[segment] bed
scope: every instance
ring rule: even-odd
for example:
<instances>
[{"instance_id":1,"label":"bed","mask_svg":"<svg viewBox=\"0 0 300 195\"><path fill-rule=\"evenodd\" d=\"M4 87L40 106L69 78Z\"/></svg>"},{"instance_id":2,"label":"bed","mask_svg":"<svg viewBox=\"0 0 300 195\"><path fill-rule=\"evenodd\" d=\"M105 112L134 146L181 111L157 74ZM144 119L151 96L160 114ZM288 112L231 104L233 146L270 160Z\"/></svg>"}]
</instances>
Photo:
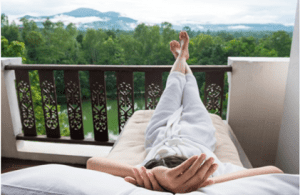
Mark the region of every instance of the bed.
<instances>
[{"instance_id":1,"label":"bed","mask_svg":"<svg viewBox=\"0 0 300 195\"><path fill-rule=\"evenodd\" d=\"M172 194L165 192L157 192L138 187L124 181L123 178L96 171L71 167L66 165L50 164L25 169L4 174L2 174L2 194L92 194L131 194ZM239 179L209 186L187 194L193 194L197 195L204 194L231 194L236 195L245 194L288 194L286 195L298 194L299 188L299 175L293 174L269 174ZM122 132L114 145L107 158L117 160L121 162L136 165L143 161L146 154L144 148L144 133L148 123L154 111L152 110L140 110L135 112L132 116L126 123ZM247 168L252 168L251 164L230 126L216 114L210 114L211 118L216 129L216 137L217 141L215 153L222 162L229 162Z\"/></svg>"}]
</instances>

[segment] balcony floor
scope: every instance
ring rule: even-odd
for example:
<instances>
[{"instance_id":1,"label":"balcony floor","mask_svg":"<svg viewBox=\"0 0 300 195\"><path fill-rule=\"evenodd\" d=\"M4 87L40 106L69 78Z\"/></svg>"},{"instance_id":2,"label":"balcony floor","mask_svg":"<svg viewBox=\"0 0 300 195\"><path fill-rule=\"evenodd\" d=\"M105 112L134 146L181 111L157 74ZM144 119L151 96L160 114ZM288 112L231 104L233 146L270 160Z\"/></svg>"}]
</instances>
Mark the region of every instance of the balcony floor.
<instances>
[{"instance_id":1,"label":"balcony floor","mask_svg":"<svg viewBox=\"0 0 300 195\"><path fill-rule=\"evenodd\" d=\"M56 163L54 162L34 161L30 160L26 160L10 158L3 158L2 156L1 161L1 174L4 173L6 173L12 171L19 170L25 168L41 165L50 164ZM73 164L57 163L71 166L79 168L86 168L86 165L78 164Z\"/></svg>"}]
</instances>

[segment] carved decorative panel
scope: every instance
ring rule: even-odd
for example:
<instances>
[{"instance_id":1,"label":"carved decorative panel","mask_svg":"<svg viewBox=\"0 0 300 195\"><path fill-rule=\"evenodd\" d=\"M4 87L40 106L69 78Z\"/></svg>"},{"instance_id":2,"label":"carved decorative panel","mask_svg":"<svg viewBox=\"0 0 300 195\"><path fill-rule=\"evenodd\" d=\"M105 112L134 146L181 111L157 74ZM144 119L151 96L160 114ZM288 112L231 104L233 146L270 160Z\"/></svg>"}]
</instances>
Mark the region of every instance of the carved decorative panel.
<instances>
[{"instance_id":1,"label":"carved decorative panel","mask_svg":"<svg viewBox=\"0 0 300 195\"><path fill-rule=\"evenodd\" d=\"M117 75L117 86L118 100L119 128L119 133L122 130L127 120L131 117L134 112L134 108L133 83L133 72L118 72Z\"/></svg>"},{"instance_id":2,"label":"carved decorative panel","mask_svg":"<svg viewBox=\"0 0 300 195\"><path fill-rule=\"evenodd\" d=\"M118 87L119 97L119 102L120 116L121 128L123 128L127 120L133 113L133 107L131 94L133 89L130 84L126 84L125 82L121 83L120 83Z\"/></svg>"},{"instance_id":3,"label":"carved decorative panel","mask_svg":"<svg viewBox=\"0 0 300 195\"><path fill-rule=\"evenodd\" d=\"M82 128L82 111L80 105L80 96L79 89L78 85L71 81L66 85L66 91L68 106L68 112L69 116L70 124L71 129L78 130Z\"/></svg>"},{"instance_id":4,"label":"carved decorative panel","mask_svg":"<svg viewBox=\"0 0 300 195\"><path fill-rule=\"evenodd\" d=\"M46 126L50 129L55 129L58 127L58 123L56 103L53 97L54 91L54 86L53 84L48 82L49 81L44 81L42 84L42 97L45 105L44 107Z\"/></svg>"},{"instance_id":5,"label":"carved decorative panel","mask_svg":"<svg viewBox=\"0 0 300 195\"><path fill-rule=\"evenodd\" d=\"M22 112L21 111L23 118L23 124L25 127L30 129L34 127L35 125L35 121L33 108L33 104L31 99L31 95L30 88L29 84L23 81L22 81L18 83L18 89L20 101L21 108Z\"/></svg>"},{"instance_id":6,"label":"carved decorative panel","mask_svg":"<svg viewBox=\"0 0 300 195\"><path fill-rule=\"evenodd\" d=\"M205 95L204 100L204 104L206 108L210 113L214 113L220 115L222 118L222 103L224 99L223 91L224 85L224 72L207 72L206 75Z\"/></svg>"},{"instance_id":7,"label":"carved decorative panel","mask_svg":"<svg viewBox=\"0 0 300 195\"><path fill-rule=\"evenodd\" d=\"M220 86L215 84L216 83L212 83L206 88L207 96L207 101L206 106L207 110L216 110L215 114L216 113L220 115L221 105L220 106L221 98L221 92L222 90Z\"/></svg>"},{"instance_id":8,"label":"carved decorative panel","mask_svg":"<svg viewBox=\"0 0 300 195\"><path fill-rule=\"evenodd\" d=\"M105 85L104 72L102 71L90 71L90 82L91 96L92 108L93 118L94 130L95 140L98 141L107 141L109 140L108 135L107 116L106 99L106 92Z\"/></svg>"},{"instance_id":9,"label":"carved decorative panel","mask_svg":"<svg viewBox=\"0 0 300 195\"><path fill-rule=\"evenodd\" d=\"M79 79L78 71L65 71L65 76L64 74L65 82L65 90L67 102L67 106L69 122L71 138L74 139L84 139L83 128L83 121L81 99Z\"/></svg>"},{"instance_id":10,"label":"carved decorative panel","mask_svg":"<svg viewBox=\"0 0 300 195\"><path fill-rule=\"evenodd\" d=\"M60 138L59 122L57 106L57 103L55 85L53 71L49 70L40 70L39 73L42 98L43 107L45 122L46 131L47 137L56 138Z\"/></svg>"},{"instance_id":11,"label":"carved decorative panel","mask_svg":"<svg viewBox=\"0 0 300 195\"><path fill-rule=\"evenodd\" d=\"M150 72L146 72L145 75L145 108L146 110L151 109L155 110L156 107L158 103L163 90L162 89L162 72L152 71Z\"/></svg>"},{"instance_id":12,"label":"carved decorative panel","mask_svg":"<svg viewBox=\"0 0 300 195\"><path fill-rule=\"evenodd\" d=\"M17 90L19 105L20 113L21 117L22 127L24 131L24 135L27 136L35 136L37 135L36 130L35 120L33 104L30 86L29 75L27 70L17 70L15 71L16 77Z\"/></svg>"},{"instance_id":13,"label":"carved decorative panel","mask_svg":"<svg viewBox=\"0 0 300 195\"><path fill-rule=\"evenodd\" d=\"M147 100L147 104L146 108L148 109L152 109L155 110L157 104L158 104L160 96L161 96L161 91L162 93L161 87L159 85L155 85L153 82L152 84L148 86L147 91L148 95L146 96L148 96Z\"/></svg>"}]
</instances>

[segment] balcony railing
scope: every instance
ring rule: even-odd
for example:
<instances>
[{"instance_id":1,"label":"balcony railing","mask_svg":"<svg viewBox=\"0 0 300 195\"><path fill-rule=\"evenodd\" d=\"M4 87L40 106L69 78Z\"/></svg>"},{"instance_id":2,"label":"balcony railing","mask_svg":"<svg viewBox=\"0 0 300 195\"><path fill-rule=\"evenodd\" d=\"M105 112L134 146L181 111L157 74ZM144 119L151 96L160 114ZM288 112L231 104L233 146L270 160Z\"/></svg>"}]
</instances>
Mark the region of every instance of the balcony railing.
<instances>
[{"instance_id":1,"label":"balcony railing","mask_svg":"<svg viewBox=\"0 0 300 195\"><path fill-rule=\"evenodd\" d=\"M23 133L16 136L16 140L25 140L68 143L72 143L113 146L114 141L109 141L108 133L106 97L105 71L112 71L116 72L117 80L117 92L118 112L119 132L121 132L127 120L134 112L134 101L133 72L145 72L145 109L155 109L159 99L163 91L162 78L162 73L170 71L172 65L43 65L33 65L28 64L24 65L9 65L5 66L5 70L15 70L16 82L16 87L19 105ZM224 99L224 76L225 72L232 71L232 66L214 65L191 65L192 72L205 72L205 79L204 104L208 110L216 110L216 114L222 116L222 103ZM79 77L79 71L89 71L89 82L90 86L94 133L94 139L84 137L84 132L81 93ZM70 137L61 136L60 131L58 114L56 89L54 75L54 70L64 70L65 93L66 97L70 131ZM37 135L30 80L28 70L38 70L41 90L46 132L46 135Z\"/></svg>"}]
</instances>

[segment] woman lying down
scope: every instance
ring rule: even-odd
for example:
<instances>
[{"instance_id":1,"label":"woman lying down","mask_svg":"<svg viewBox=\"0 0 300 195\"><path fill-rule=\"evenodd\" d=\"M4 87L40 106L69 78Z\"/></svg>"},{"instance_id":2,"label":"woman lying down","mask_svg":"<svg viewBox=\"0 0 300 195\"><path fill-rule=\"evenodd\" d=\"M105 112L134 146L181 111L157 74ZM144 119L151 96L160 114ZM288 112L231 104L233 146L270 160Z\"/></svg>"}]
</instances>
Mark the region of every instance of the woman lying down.
<instances>
[{"instance_id":1,"label":"woman lying down","mask_svg":"<svg viewBox=\"0 0 300 195\"><path fill-rule=\"evenodd\" d=\"M248 169L229 163L222 163L213 152L215 148L216 139L214 135L215 130L208 112L200 99L199 92L196 80L191 70L186 61L189 57L188 47L189 43L189 38L187 32L183 31L179 34L180 43L174 40L170 44L170 49L176 60L171 70L167 80L166 87L163 93L145 132L145 147L147 155L143 163L137 166L128 165L104 158L93 158L87 161L87 169L96 170L125 178L126 181L138 186L151 190L162 191L166 191L176 193L187 193L209 185L250 176L274 173L283 173L281 170L273 166Z\"/></svg>"}]
</instances>

